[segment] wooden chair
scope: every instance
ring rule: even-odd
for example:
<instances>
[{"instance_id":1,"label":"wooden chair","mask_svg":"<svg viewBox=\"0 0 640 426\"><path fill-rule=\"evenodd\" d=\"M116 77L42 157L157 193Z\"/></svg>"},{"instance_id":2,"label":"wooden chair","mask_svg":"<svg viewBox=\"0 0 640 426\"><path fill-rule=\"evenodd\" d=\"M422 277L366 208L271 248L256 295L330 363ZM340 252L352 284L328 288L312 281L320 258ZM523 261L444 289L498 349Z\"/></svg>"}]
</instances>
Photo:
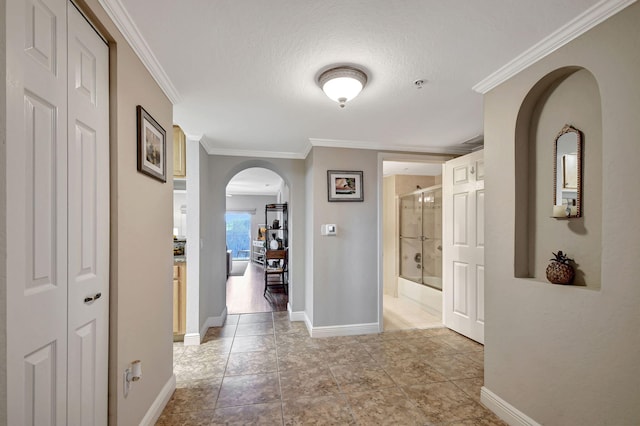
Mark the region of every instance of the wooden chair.
<instances>
[{"instance_id":1,"label":"wooden chair","mask_svg":"<svg viewBox=\"0 0 640 426\"><path fill-rule=\"evenodd\" d=\"M265 253L264 276L265 284L263 296L266 296L267 289L271 286L282 286L286 295L288 291L287 275L288 271L288 249L280 250L271 250L267 249Z\"/></svg>"}]
</instances>

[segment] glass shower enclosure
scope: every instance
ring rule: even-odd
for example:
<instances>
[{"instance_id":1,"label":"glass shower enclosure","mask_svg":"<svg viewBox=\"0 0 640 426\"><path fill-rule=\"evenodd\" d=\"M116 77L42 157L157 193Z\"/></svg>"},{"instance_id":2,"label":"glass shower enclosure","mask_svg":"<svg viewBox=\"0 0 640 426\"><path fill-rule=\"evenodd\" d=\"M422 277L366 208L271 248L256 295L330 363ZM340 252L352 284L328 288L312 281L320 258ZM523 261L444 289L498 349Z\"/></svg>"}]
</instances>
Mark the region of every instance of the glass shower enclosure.
<instances>
[{"instance_id":1,"label":"glass shower enclosure","mask_svg":"<svg viewBox=\"0 0 640 426\"><path fill-rule=\"evenodd\" d=\"M442 291L442 188L440 184L429 188L419 190L399 197L399 237L400 247L399 272L401 277Z\"/></svg>"}]
</instances>

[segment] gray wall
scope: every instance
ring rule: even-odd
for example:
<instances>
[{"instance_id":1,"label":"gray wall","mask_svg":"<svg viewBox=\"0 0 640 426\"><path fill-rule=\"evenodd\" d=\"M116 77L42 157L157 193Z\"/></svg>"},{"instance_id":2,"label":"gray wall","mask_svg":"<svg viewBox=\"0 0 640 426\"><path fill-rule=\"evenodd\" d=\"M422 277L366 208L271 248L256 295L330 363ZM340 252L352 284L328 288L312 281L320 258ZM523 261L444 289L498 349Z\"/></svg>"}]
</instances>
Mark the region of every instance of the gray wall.
<instances>
[{"instance_id":1,"label":"gray wall","mask_svg":"<svg viewBox=\"0 0 640 426\"><path fill-rule=\"evenodd\" d=\"M315 239L313 218L314 216L314 203L312 194L314 194L314 169L313 165L314 153L312 149L305 161L305 191L306 195L305 204L306 208L305 213L305 234L306 238L305 251L305 303L303 306L308 319L312 325L314 320L313 297L313 276L314 260L313 256L314 252L313 247Z\"/></svg>"},{"instance_id":2,"label":"gray wall","mask_svg":"<svg viewBox=\"0 0 640 426\"><path fill-rule=\"evenodd\" d=\"M311 231L313 252L313 327L352 324L369 324L378 322L378 235L378 203L377 178L378 153L374 151L336 148L314 147L312 161L312 204L313 210ZM327 170L354 170L363 171L364 202L328 202L327 187ZM336 237L319 236L321 224L337 224L338 233Z\"/></svg>"},{"instance_id":3,"label":"gray wall","mask_svg":"<svg viewBox=\"0 0 640 426\"><path fill-rule=\"evenodd\" d=\"M640 424L640 344L639 285L640 221L634 213L640 210L640 197L634 196L640 147L640 50L636 47L640 36L640 4L636 3L489 92L485 99L486 220L486 266L485 387L525 414L542 424ZM602 227L601 288L597 292L578 287L554 285L531 279L515 278L513 269L517 206L514 201L516 173L523 171L514 160L517 116L523 101L537 82L550 73L567 66L583 67L592 73L599 87L602 109ZM541 243L556 242L557 235L550 232ZM598 207L591 204L585 207L585 215L590 215Z\"/></svg>"}]
</instances>

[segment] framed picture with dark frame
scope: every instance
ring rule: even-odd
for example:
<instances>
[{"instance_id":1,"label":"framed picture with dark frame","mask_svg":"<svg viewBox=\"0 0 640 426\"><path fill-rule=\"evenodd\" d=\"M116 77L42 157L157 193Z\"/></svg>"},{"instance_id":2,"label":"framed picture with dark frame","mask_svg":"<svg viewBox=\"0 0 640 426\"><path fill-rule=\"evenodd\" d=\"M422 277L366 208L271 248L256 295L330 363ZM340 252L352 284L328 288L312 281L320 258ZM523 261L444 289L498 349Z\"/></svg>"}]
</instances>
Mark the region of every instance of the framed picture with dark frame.
<instances>
[{"instance_id":1,"label":"framed picture with dark frame","mask_svg":"<svg viewBox=\"0 0 640 426\"><path fill-rule=\"evenodd\" d=\"M328 188L328 202L345 202L352 201L361 202L364 200L363 195L363 171L347 171L327 170Z\"/></svg>"},{"instance_id":2,"label":"framed picture with dark frame","mask_svg":"<svg viewBox=\"0 0 640 426\"><path fill-rule=\"evenodd\" d=\"M166 132L141 105L137 105L137 147L138 171L148 175L163 182L166 182Z\"/></svg>"}]
</instances>

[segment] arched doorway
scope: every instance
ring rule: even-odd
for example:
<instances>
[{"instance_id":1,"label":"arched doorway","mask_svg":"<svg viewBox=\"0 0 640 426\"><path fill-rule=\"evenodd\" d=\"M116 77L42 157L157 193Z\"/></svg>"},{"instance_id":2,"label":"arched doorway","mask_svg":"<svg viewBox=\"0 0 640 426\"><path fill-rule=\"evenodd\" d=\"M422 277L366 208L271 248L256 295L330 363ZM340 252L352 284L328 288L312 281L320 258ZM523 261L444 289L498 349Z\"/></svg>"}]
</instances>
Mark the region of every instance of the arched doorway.
<instances>
[{"instance_id":1,"label":"arched doorway","mask_svg":"<svg viewBox=\"0 0 640 426\"><path fill-rule=\"evenodd\" d=\"M226 286L226 304L228 314L238 314L287 311L288 295L284 287L271 287L265 292L264 282L265 260L265 230L273 217L265 218L265 206L285 204L289 202L289 189L282 177L273 171L262 167L249 167L235 174L229 181L226 187L226 209L225 213L227 260L228 276Z\"/></svg>"}]
</instances>

